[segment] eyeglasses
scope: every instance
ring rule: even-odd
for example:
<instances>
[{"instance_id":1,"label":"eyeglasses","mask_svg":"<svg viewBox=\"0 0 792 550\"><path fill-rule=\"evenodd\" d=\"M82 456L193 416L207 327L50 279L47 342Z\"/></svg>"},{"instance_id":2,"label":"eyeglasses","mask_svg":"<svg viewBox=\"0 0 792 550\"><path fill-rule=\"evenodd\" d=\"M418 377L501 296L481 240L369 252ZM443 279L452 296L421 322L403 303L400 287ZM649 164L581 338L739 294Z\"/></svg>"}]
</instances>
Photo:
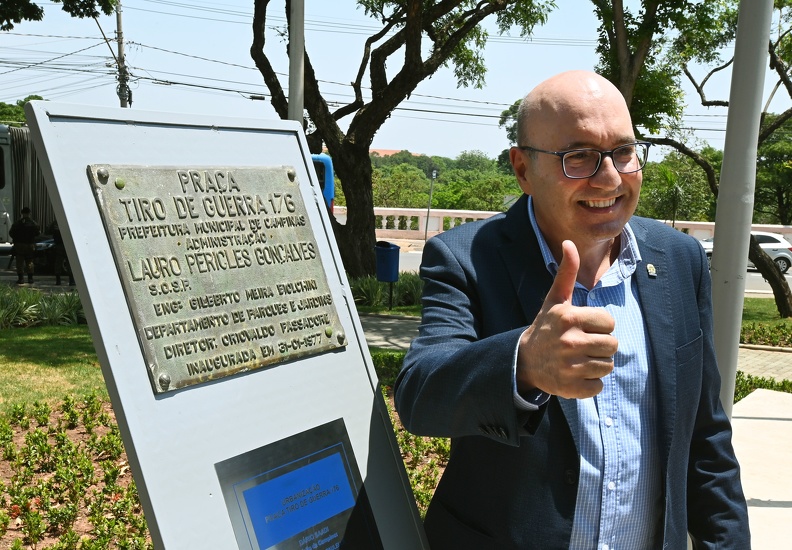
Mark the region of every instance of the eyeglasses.
<instances>
[{"instance_id":1,"label":"eyeglasses","mask_svg":"<svg viewBox=\"0 0 792 550\"><path fill-rule=\"evenodd\" d=\"M616 170L620 173L627 174L640 171L645 165L651 143L639 141L617 147L610 151L601 151L594 149L577 149L559 152L543 150L528 146L518 146L518 149L554 155L561 159L563 172L566 177L572 179L584 179L594 176L601 166L602 158L606 156L610 157Z\"/></svg>"}]
</instances>

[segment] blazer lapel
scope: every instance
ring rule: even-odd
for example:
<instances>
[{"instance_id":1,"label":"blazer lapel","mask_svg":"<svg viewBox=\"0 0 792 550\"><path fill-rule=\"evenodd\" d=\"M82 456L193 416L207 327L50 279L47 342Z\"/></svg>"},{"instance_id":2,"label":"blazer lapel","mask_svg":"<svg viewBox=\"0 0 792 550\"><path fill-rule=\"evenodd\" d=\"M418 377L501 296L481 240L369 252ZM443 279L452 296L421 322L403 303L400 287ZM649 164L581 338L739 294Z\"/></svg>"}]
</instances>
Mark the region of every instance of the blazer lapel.
<instances>
[{"instance_id":1,"label":"blazer lapel","mask_svg":"<svg viewBox=\"0 0 792 550\"><path fill-rule=\"evenodd\" d=\"M671 311L671 284L672 275L668 270L670 266L667 254L651 236L639 220L633 219L630 224L636 236L642 260L635 273L636 284L647 331L652 371L655 377L658 409L658 417L661 448L663 452L663 465L667 460L672 438L672 428L675 424L677 385L676 354L674 319L675 312Z\"/></svg>"},{"instance_id":2,"label":"blazer lapel","mask_svg":"<svg viewBox=\"0 0 792 550\"><path fill-rule=\"evenodd\" d=\"M507 212L504 227L503 244L498 248L508 270L512 284L526 318L526 324L530 324L538 313L553 282L553 277L546 269L537 238L530 223L527 210L527 195L523 195ZM579 450L579 422L577 406L577 400L557 398L563 411L577 447Z\"/></svg>"},{"instance_id":3,"label":"blazer lapel","mask_svg":"<svg viewBox=\"0 0 792 550\"><path fill-rule=\"evenodd\" d=\"M546 295L552 285L553 279L549 272L545 269L538 241L529 220L527 209L527 194L522 196L506 213L506 219L503 225L503 244L498 248L526 319L526 325L533 321L542 305Z\"/></svg>"}]
</instances>

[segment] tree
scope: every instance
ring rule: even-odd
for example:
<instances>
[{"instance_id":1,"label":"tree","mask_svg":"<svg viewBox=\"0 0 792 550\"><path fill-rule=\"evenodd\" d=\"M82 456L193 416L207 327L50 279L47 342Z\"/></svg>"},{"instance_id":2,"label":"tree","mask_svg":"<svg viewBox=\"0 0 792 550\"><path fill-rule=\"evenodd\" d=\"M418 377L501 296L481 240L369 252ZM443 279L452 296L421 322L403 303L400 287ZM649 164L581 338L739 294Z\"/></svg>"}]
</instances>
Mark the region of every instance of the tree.
<instances>
[{"instance_id":1,"label":"tree","mask_svg":"<svg viewBox=\"0 0 792 550\"><path fill-rule=\"evenodd\" d=\"M24 107L29 101L36 100L43 100L43 97L36 95L31 95L21 100L17 100L14 105L0 102L0 123L12 126L21 126L26 123L26 119L24 111Z\"/></svg>"},{"instance_id":2,"label":"tree","mask_svg":"<svg viewBox=\"0 0 792 550\"><path fill-rule=\"evenodd\" d=\"M662 128L666 130L666 137L644 137L657 144L670 146L691 158L704 172L713 195L717 197L718 185L715 169L707 159L685 143L680 131L681 97L680 77L682 73L692 82L701 97L702 105L728 106L728 101L707 101L703 86L712 75L730 65L731 61L717 65L699 84L688 69L688 64L696 62L711 66L720 62L719 50L733 40L736 33L738 2L733 0L691 2L687 0L643 0L637 16L625 7L622 0L592 0L601 23L598 51L600 55L599 71L616 85L625 97L636 126L645 128L649 133L656 133ZM773 289L777 307L782 317L792 317L792 294L785 279L751 236L749 247L749 258ZM792 86L785 61L787 53L792 52L788 29L779 33L779 38L769 44L770 66L776 73L792 98ZM791 108L770 124L763 124L759 140L760 144L792 115ZM784 10L789 2L785 0L776 0L776 6L781 12L780 21L788 25L789 20Z\"/></svg>"},{"instance_id":3,"label":"tree","mask_svg":"<svg viewBox=\"0 0 792 550\"><path fill-rule=\"evenodd\" d=\"M452 68L460 86L483 87L486 70L481 52L489 36L480 24L489 18L495 18L500 33L518 26L523 36L529 34L535 25L545 23L548 11L556 6L552 0L445 0L441 2L370 0L356 0L367 14L381 23L382 29L367 38L361 52L361 62L352 83L355 99L333 110L322 94L307 47L304 57L304 105L315 131L306 136L311 152L319 152L324 146L332 157L347 201L347 223L342 226L333 219L333 226L345 269L352 278L374 273L374 224L371 164L368 151L375 134L396 107L412 93L421 82L445 66ZM273 67L269 53L265 52L265 32L269 0L255 0L251 55L270 92L272 106L282 119L288 117L288 101L279 76ZM350 116L347 129L343 130L338 122ZM291 1L286 0L286 16L289 21Z\"/></svg>"},{"instance_id":4,"label":"tree","mask_svg":"<svg viewBox=\"0 0 792 550\"><path fill-rule=\"evenodd\" d=\"M718 50L733 40L736 30L737 0L706 1L672 0L643 0L636 15L620 0L592 0L600 25L597 51L599 55L598 72L613 82L624 95L635 125L655 134L663 126L677 127L682 111L682 93L680 83L683 64L689 62L712 63L719 59Z\"/></svg>"},{"instance_id":5,"label":"tree","mask_svg":"<svg viewBox=\"0 0 792 550\"><path fill-rule=\"evenodd\" d=\"M391 155L381 156L374 151L370 156L373 168L391 166L396 166L402 164L407 164L415 167L421 170L427 178L431 177L433 170L439 170L444 162L440 161L441 157L432 157L425 155L414 154L404 150Z\"/></svg>"},{"instance_id":6,"label":"tree","mask_svg":"<svg viewBox=\"0 0 792 550\"><path fill-rule=\"evenodd\" d=\"M395 166L389 166L374 169L372 178L373 200L375 206L384 207L407 208L425 208L428 202L429 180L420 169L409 164L400 164Z\"/></svg>"},{"instance_id":7,"label":"tree","mask_svg":"<svg viewBox=\"0 0 792 550\"><path fill-rule=\"evenodd\" d=\"M14 24L18 24L24 21L39 21L43 19L44 13L43 8L31 0L1 0L0 5L0 30L5 31L14 29ZM72 16L81 18L90 17L98 17L100 12L109 15L113 13L117 0L51 0L55 3L61 3L63 10Z\"/></svg>"},{"instance_id":8,"label":"tree","mask_svg":"<svg viewBox=\"0 0 792 550\"><path fill-rule=\"evenodd\" d=\"M788 225L792 223L792 144L789 140L789 135L792 130L792 122L787 121L765 140L758 149L757 168L757 176L755 194L754 221L761 223L773 223ZM765 123L771 124L777 116L768 114L765 119Z\"/></svg>"},{"instance_id":9,"label":"tree","mask_svg":"<svg viewBox=\"0 0 792 550\"><path fill-rule=\"evenodd\" d=\"M778 75L778 82L771 94L775 94L778 89L783 89L792 99L792 82L789 75L789 69L792 58L792 40L790 36L792 29L788 0L775 0L775 7L779 12L777 38L769 41L768 49L769 55L769 68ZM752 234L749 241L749 258L773 289L776 306L782 318L792 317L792 292L785 278L776 267L772 260L761 248ZM779 115L771 116L764 112L761 116L758 143L760 154L758 161L761 166L762 156L769 153L771 148L765 149L763 145L792 117L792 107ZM699 82L685 66L684 72L699 94L702 105L728 107L729 102L725 100L711 100L706 97L705 85L714 74L730 66L733 60L729 60L710 70ZM705 170L713 193L717 196L717 182L706 161L698 163ZM760 207L765 204L765 183L761 174L757 179L757 189L755 194L761 202ZM672 139L665 139L664 143L675 147L682 151L685 146ZM782 152L777 148L774 154Z\"/></svg>"},{"instance_id":10,"label":"tree","mask_svg":"<svg viewBox=\"0 0 792 550\"><path fill-rule=\"evenodd\" d=\"M676 152L671 152L659 163L650 162L643 168L643 180L641 195L636 214L642 216L665 220L710 221L714 219L714 200L702 171L686 156ZM703 154L719 165L718 158L723 154L709 147Z\"/></svg>"},{"instance_id":11,"label":"tree","mask_svg":"<svg viewBox=\"0 0 792 550\"><path fill-rule=\"evenodd\" d=\"M432 206L436 208L447 209L490 211L504 211L507 198L519 192L513 175L505 175L498 170L496 162L488 158L481 151L463 151L448 169L440 173L434 193Z\"/></svg>"}]
</instances>

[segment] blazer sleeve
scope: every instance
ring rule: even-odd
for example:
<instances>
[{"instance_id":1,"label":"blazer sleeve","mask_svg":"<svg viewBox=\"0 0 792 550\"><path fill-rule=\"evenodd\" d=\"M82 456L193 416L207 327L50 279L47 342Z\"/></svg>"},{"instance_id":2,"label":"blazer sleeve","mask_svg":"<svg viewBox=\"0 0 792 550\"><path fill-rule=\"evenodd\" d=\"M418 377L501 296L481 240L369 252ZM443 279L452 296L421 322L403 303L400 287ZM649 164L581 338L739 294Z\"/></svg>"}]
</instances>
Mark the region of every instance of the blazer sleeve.
<instances>
[{"instance_id":1,"label":"blazer sleeve","mask_svg":"<svg viewBox=\"0 0 792 550\"><path fill-rule=\"evenodd\" d=\"M489 298L480 292L492 292L492 281L487 280L487 289L479 288L477 272L468 261L469 253L455 254L444 240L435 238L428 241L424 249L421 272L424 283L422 322L418 337L413 341L395 385L395 403L402 422L409 431L421 435L451 437L481 435L512 445L518 445L521 428L531 414L515 408L513 398L513 369L518 341L526 326L489 334L485 328Z\"/></svg>"},{"instance_id":2,"label":"blazer sleeve","mask_svg":"<svg viewBox=\"0 0 792 550\"><path fill-rule=\"evenodd\" d=\"M747 508L741 484L739 466L733 449L731 424L722 407L719 397L721 382L715 354L713 338L713 320L711 300L711 282L705 255L699 246L695 273L699 273L697 302L699 316L704 338L701 394L693 428L688 465L687 495L688 529L695 549L712 548L750 548Z\"/></svg>"}]
</instances>

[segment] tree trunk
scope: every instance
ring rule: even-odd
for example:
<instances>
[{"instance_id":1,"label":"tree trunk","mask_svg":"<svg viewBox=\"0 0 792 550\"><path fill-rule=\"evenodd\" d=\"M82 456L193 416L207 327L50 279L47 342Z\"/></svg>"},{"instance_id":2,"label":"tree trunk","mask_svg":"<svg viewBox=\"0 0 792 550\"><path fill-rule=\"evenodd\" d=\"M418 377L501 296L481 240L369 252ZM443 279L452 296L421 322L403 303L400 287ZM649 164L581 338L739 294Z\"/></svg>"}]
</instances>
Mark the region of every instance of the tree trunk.
<instances>
[{"instance_id":1,"label":"tree trunk","mask_svg":"<svg viewBox=\"0 0 792 550\"><path fill-rule=\"evenodd\" d=\"M375 274L375 264L374 247L376 242L372 182L372 169L367 144L361 147L346 141L341 144L341 151L331 151L334 163L334 168L341 182L347 205L347 224L341 225L334 218L332 224L343 263L349 278L356 278Z\"/></svg>"},{"instance_id":2,"label":"tree trunk","mask_svg":"<svg viewBox=\"0 0 792 550\"><path fill-rule=\"evenodd\" d=\"M792 317L792 294L785 278L773 261L761 248L754 237L751 235L749 246L749 260L751 261L771 287L773 291L777 308L782 319Z\"/></svg>"}]
</instances>

